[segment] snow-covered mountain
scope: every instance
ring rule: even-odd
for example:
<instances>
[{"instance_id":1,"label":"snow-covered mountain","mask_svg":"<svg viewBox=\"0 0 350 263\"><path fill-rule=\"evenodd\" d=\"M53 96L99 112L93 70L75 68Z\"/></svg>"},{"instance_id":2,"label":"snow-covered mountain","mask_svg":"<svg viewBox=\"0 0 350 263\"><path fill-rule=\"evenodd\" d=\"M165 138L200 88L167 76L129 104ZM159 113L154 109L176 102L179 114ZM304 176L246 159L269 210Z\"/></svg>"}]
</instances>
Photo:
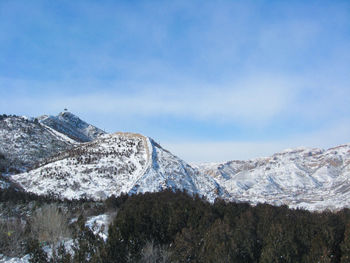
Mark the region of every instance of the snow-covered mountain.
<instances>
[{"instance_id":1,"label":"snow-covered mountain","mask_svg":"<svg viewBox=\"0 0 350 263\"><path fill-rule=\"evenodd\" d=\"M163 148L151 139L138 134L126 133L116 133L108 135L104 135L92 142L82 144L70 150L63 152L52 158L45 164L38 168L25 173L15 175L11 178L27 191L39 194L52 194L63 198L74 199L84 197L96 199L103 199L113 194L117 196L123 193L138 193L159 191L163 189L185 190L192 194L205 195L211 202L217 197L228 198L227 194L214 179L207 175L201 174L195 169Z\"/></svg>"},{"instance_id":2,"label":"snow-covered mountain","mask_svg":"<svg viewBox=\"0 0 350 263\"><path fill-rule=\"evenodd\" d=\"M105 133L104 131L92 125L85 122L75 115L69 112L65 111L60 113L56 116L52 116L44 115L37 118L43 124L65 135L78 142L88 142L94 140Z\"/></svg>"},{"instance_id":3,"label":"snow-covered mountain","mask_svg":"<svg viewBox=\"0 0 350 263\"><path fill-rule=\"evenodd\" d=\"M197 194L205 196L212 201L217 197L233 200L247 201L251 203L267 202L273 204L286 204L291 207L301 207L312 210L336 209L350 206L350 143L326 150L301 148L283 151L270 157L244 161L232 161L224 163L191 166L163 148L150 138L141 135L128 133L104 134L102 130L88 124L69 112L64 112L56 116L43 116L37 119L15 116L0 115L0 173L23 173L11 176L12 180L28 191L40 194L52 194L70 199L84 197L102 199L113 194L153 192L168 188L185 190L192 194ZM6 187L10 182L0 178L0 188Z\"/></svg>"},{"instance_id":4,"label":"snow-covered mountain","mask_svg":"<svg viewBox=\"0 0 350 263\"><path fill-rule=\"evenodd\" d=\"M59 152L69 149L76 143L66 136L57 132L54 130L39 123L37 120L24 117L14 116L0 115L0 172L7 172L14 173L28 169L36 163Z\"/></svg>"},{"instance_id":5,"label":"snow-covered mountain","mask_svg":"<svg viewBox=\"0 0 350 263\"><path fill-rule=\"evenodd\" d=\"M336 209L350 206L350 144L346 144L326 150L301 148L291 150L287 150L266 158L262 158L246 161L233 161L217 164L203 164L197 166L200 171L211 176L237 200L247 201L252 203L265 202L273 204L286 204L291 207L301 207L312 210Z\"/></svg>"}]
</instances>

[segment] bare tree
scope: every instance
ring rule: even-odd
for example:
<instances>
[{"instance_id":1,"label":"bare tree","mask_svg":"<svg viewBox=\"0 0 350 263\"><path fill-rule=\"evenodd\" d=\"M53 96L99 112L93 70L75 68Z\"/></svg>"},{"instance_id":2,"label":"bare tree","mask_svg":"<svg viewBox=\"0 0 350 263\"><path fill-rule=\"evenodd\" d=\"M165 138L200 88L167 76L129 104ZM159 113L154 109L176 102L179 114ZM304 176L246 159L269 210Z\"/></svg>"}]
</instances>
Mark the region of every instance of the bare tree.
<instances>
[{"instance_id":1,"label":"bare tree","mask_svg":"<svg viewBox=\"0 0 350 263\"><path fill-rule=\"evenodd\" d=\"M60 210L57 205L53 204L49 205L45 205L35 211L30 221L32 237L36 239L40 242L44 242L51 245L53 249L53 247L62 239L70 237L70 232L68 226L68 217L62 212Z\"/></svg>"},{"instance_id":2,"label":"bare tree","mask_svg":"<svg viewBox=\"0 0 350 263\"><path fill-rule=\"evenodd\" d=\"M3 254L10 257L22 255L24 251L24 232L25 226L23 222L20 221L22 220L16 219L9 219L5 221L0 221L0 254L2 253Z\"/></svg>"},{"instance_id":3,"label":"bare tree","mask_svg":"<svg viewBox=\"0 0 350 263\"><path fill-rule=\"evenodd\" d=\"M163 247L159 245L155 245L153 241L147 241L141 252L141 263L165 263L170 261L170 253L166 247Z\"/></svg>"}]
</instances>

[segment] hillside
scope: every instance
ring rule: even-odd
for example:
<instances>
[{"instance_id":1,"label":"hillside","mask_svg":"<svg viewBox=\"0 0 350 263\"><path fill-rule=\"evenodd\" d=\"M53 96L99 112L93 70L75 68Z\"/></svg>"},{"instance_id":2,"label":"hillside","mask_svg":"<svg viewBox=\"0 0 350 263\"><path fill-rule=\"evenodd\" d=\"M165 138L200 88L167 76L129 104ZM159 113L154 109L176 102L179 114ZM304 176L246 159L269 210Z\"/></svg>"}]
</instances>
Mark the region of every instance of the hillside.
<instances>
[{"instance_id":1,"label":"hillside","mask_svg":"<svg viewBox=\"0 0 350 263\"><path fill-rule=\"evenodd\" d=\"M217 197L232 200L246 201L254 204L267 202L276 205L285 204L294 208L298 207L311 210L338 209L350 206L350 143L326 150L305 148L291 149L267 157L244 161L232 161L224 163L191 166L160 146L153 140L145 136L129 133L103 134L103 131L83 121L72 113L64 112L55 117L41 117L40 121L24 117L0 115L0 172L6 174L22 173L11 178L29 192L46 195L51 194L65 198L74 199L84 197L96 199L104 199L113 194L154 192L166 189L178 189L205 196L212 201ZM8 181L0 178L0 188L10 185Z\"/></svg>"},{"instance_id":2,"label":"hillside","mask_svg":"<svg viewBox=\"0 0 350 263\"><path fill-rule=\"evenodd\" d=\"M75 199L84 197L96 199L104 199L113 194L117 196L123 193L139 193L159 191L163 189L184 190L191 194L197 194L205 196L212 201L217 197L229 197L214 179L206 175L201 174L190 166L166 150L149 138L138 134L124 133L117 133L109 135L105 135L92 142L79 145L73 149L63 152L52 158L45 164L36 169L20 174L12 176L12 180L18 183L27 191L43 195L51 194L62 198Z\"/></svg>"},{"instance_id":3,"label":"hillside","mask_svg":"<svg viewBox=\"0 0 350 263\"><path fill-rule=\"evenodd\" d=\"M25 117L1 115L0 118L0 172L10 173L14 173L28 169L38 162L59 152L69 149L75 145L75 142L66 136L55 131L41 124L34 119L30 119Z\"/></svg>"},{"instance_id":4,"label":"hillside","mask_svg":"<svg viewBox=\"0 0 350 263\"><path fill-rule=\"evenodd\" d=\"M346 144L326 150L302 148L285 151L266 158L260 158L247 161L233 161L217 164L203 164L197 166L203 173L208 174L218 181L219 184L237 200L246 201L253 203L264 202L277 205L286 204L291 207L301 207L312 210L337 209L350 206L350 145Z\"/></svg>"}]
</instances>

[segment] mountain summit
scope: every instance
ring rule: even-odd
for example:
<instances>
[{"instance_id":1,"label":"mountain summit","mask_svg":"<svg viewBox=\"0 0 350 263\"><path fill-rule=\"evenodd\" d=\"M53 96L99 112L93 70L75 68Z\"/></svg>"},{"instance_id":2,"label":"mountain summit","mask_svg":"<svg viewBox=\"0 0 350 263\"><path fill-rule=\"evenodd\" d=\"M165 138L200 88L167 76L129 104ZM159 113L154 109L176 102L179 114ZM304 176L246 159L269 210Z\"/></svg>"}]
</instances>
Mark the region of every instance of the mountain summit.
<instances>
[{"instance_id":1,"label":"mountain summit","mask_svg":"<svg viewBox=\"0 0 350 263\"><path fill-rule=\"evenodd\" d=\"M60 113L56 116L51 116L45 115L38 117L39 121L43 124L61 133L78 142L88 142L94 140L105 133L104 131L92 125L85 122L75 115L69 112L65 111Z\"/></svg>"},{"instance_id":2,"label":"mountain summit","mask_svg":"<svg viewBox=\"0 0 350 263\"><path fill-rule=\"evenodd\" d=\"M20 171L27 170L38 162L62 151L69 149L75 145L75 142L66 136L40 123L36 119L12 115L0 115L0 173L16 173Z\"/></svg>"}]
</instances>

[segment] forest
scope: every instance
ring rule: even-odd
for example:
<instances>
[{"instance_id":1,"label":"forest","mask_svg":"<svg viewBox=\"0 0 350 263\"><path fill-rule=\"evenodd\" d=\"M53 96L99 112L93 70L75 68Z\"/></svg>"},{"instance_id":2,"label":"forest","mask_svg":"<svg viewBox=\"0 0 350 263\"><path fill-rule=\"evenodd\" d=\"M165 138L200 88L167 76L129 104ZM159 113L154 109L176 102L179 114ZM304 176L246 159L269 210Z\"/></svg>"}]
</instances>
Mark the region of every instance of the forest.
<instances>
[{"instance_id":1,"label":"forest","mask_svg":"<svg viewBox=\"0 0 350 263\"><path fill-rule=\"evenodd\" d=\"M40 213L34 211L21 230L23 253L30 253L30 262L102 262L106 263L119 262L259 262L350 262L350 210L315 212L291 209L286 206L273 206L266 204L250 205L246 203L236 203L220 200L210 203L198 196L191 196L184 192L167 190L159 193L148 193L129 196L125 194L118 197L113 196L100 203L87 200L71 201L59 201L48 197L44 198L3 189L0 195L1 204L14 207L35 202L35 207L41 207ZM66 250L60 241L51 239L44 243L42 230L38 228L36 221L45 222L40 220L53 213L53 218L63 218L56 222L60 227L58 236L63 236L69 232L74 244L71 250ZM90 214L110 213L114 215L109 226L108 238L105 240L84 225L88 209ZM1 236L0 253L4 252L9 236ZM44 244L51 244L54 252L49 257L43 248ZM74 210L74 216L78 218L74 224L68 224ZM53 203L59 209L53 210ZM50 204L50 209L42 209Z\"/></svg>"}]
</instances>

